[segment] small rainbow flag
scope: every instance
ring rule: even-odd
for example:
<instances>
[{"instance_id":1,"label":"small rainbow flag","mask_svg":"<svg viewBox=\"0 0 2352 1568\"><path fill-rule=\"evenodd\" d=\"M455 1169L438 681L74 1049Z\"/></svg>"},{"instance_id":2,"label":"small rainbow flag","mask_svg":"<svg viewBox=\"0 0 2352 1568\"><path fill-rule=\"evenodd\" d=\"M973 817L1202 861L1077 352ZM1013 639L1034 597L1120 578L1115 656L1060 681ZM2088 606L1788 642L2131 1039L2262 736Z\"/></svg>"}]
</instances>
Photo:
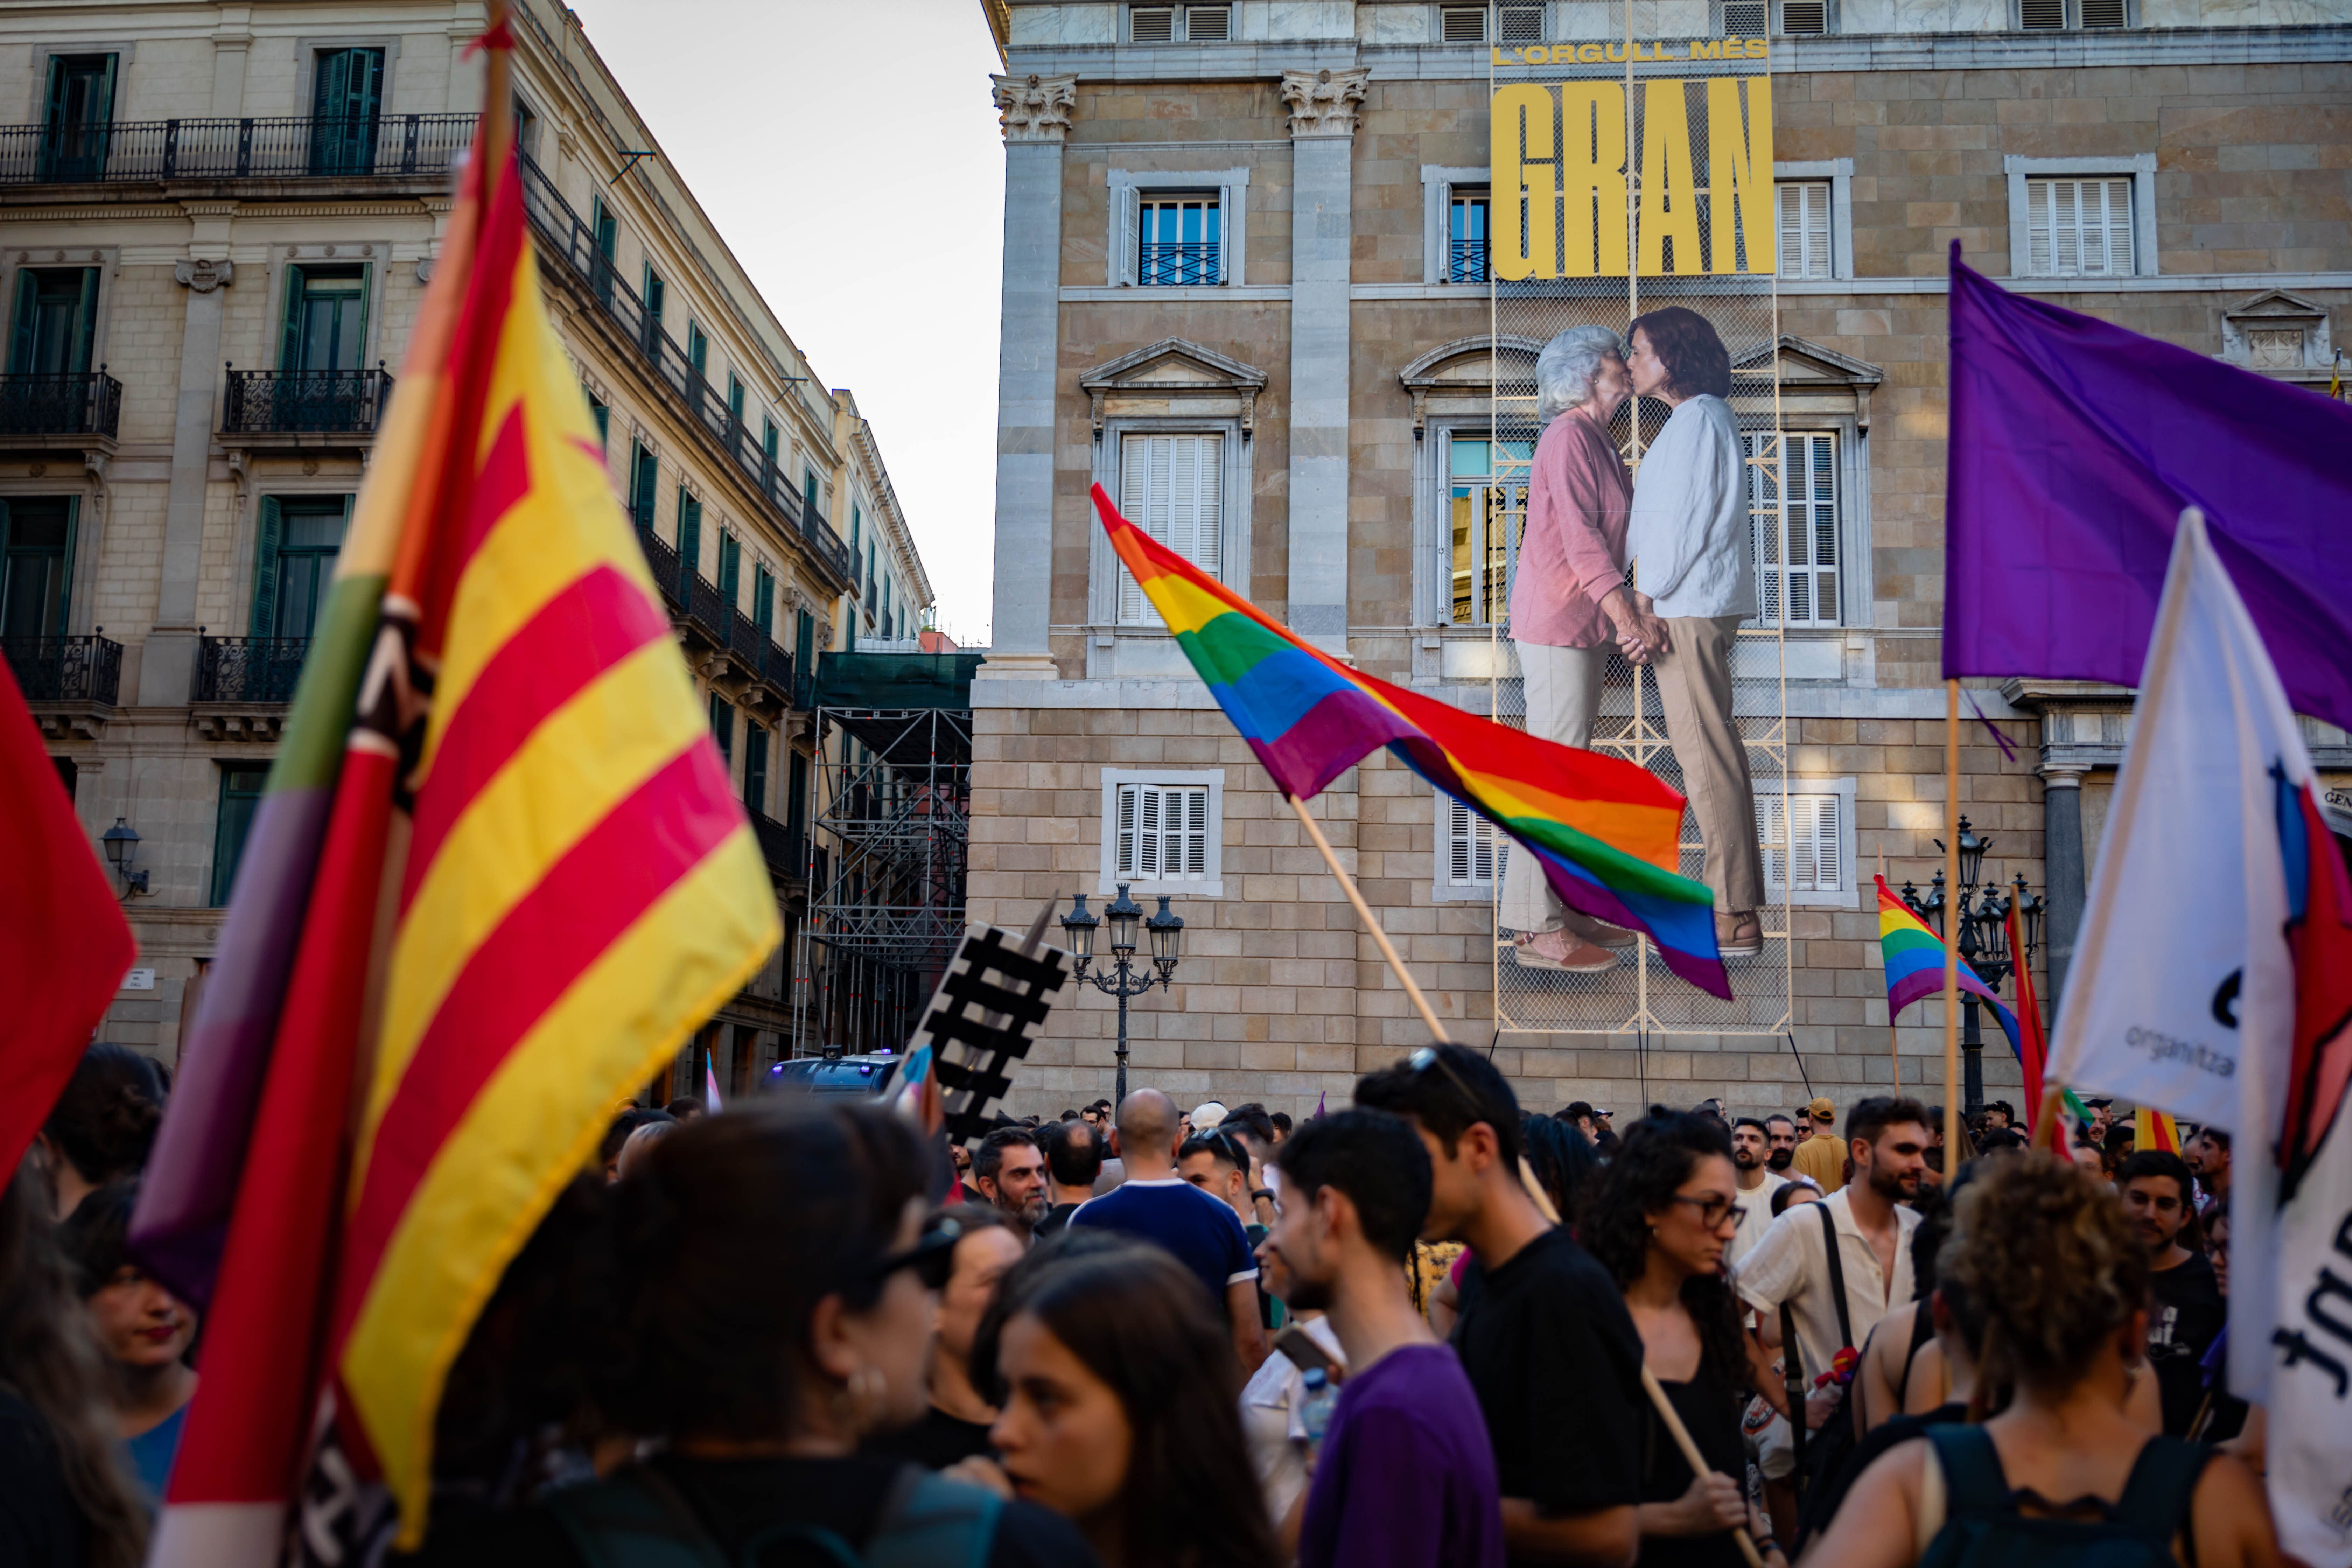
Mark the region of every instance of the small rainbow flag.
<instances>
[{"instance_id":1,"label":"small rainbow flag","mask_svg":"<svg viewBox=\"0 0 2352 1568\"><path fill-rule=\"evenodd\" d=\"M1565 903L1591 918L1650 934L1669 970L1716 996L1732 996L1716 941L1711 892L1676 871L1684 797L1654 775L1626 761L1545 741L1357 671L1305 641L1123 518L1099 485L1092 497L1110 542L1230 720L1286 796L1307 799L1381 745L1440 790L1486 817L1537 859Z\"/></svg>"},{"instance_id":2,"label":"small rainbow flag","mask_svg":"<svg viewBox=\"0 0 2352 1568\"><path fill-rule=\"evenodd\" d=\"M1945 951L1939 937L1917 918L1880 876L1876 878L1882 950L1886 976L1890 1022L1914 1002L1942 993ZM1989 1005L2021 1063L2024 1059L2018 1018L1976 974L1963 958L1958 966L1958 986Z\"/></svg>"}]
</instances>

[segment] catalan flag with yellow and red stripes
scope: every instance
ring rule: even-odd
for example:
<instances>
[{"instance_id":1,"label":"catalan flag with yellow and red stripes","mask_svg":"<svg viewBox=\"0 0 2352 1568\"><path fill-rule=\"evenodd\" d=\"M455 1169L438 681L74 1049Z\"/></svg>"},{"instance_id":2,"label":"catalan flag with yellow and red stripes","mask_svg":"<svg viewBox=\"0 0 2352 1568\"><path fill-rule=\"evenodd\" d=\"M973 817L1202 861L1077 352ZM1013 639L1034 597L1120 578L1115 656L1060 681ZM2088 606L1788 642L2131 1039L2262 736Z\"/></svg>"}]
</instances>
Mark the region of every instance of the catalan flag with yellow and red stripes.
<instances>
[{"instance_id":1,"label":"catalan flag with yellow and red stripes","mask_svg":"<svg viewBox=\"0 0 2352 1568\"><path fill-rule=\"evenodd\" d=\"M505 1267L597 1144L614 1100L640 1083L763 963L782 936L772 884L706 723L641 550L614 495L591 415L549 320L511 160L490 194L457 353L472 344L488 367L475 418L458 427L474 469L467 508L422 584L419 654L436 665L371 1078L356 1132L336 1314L335 1373L356 1429L400 1506L407 1543L422 1534L434 1415L447 1369Z\"/></svg>"}]
</instances>

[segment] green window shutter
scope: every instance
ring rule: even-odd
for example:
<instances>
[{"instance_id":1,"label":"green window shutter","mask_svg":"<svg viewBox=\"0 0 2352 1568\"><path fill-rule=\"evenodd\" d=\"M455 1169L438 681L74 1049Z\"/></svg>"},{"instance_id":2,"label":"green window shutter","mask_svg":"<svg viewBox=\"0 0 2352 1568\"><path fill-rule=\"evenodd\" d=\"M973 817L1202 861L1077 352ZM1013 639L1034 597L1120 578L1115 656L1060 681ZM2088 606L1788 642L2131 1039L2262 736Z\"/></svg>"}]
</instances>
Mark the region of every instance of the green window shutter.
<instances>
[{"instance_id":1,"label":"green window shutter","mask_svg":"<svg viewBox=\"0 0 2352 1568\"><path fill-rule=\"evenodd\" d=\"M633 442L631 481L631 505L636 525L647 530L653 529L657 501L658 463L655 456L639 442Z\"/></svg>"},{"instance_id":2,"label":"green window shutter","mask_svg":"<svg viewBox=\"0 0 2352 1568\"><path fill-rule=\"evenodd\" d=\"M737 604L740 574L740 546L731 532L721 531L719 548L719 589L721 596L731 608Z\"/></svg>"},{"instance_id":3,"label":"green window shutter","mask_svg":"<svg viewBox=\"0 0 2352 1568\"><path fill-rule=\"evenodd\" d=\"M76 374L87 373L90 369L94 353L94 336L100 274L99 268L82 268L80 300L78 311L68 370Z\"/></svg>"},{"instance_id":4,"label":"green window shutter","mask_svg":"<svg viewBox=\"0 0 2352 1568\"><path fill-rule=\"evenodd\" d=\"M592 416L596 425L600 447L609 449L609 434L610 414L609 406L604 402L590 395L588 399Z\"/></svg>"},{"instance_id":5,"label":"green window shutter","mask_svg":"<svg viewBox=\"0 0 2352 1568\"><path fill-rule=\"evenodd\" d=\"M681 486L678 494L677 549L682 574L689 575L698 573L699 551L699 534L702 505Z\"/></svg>"},{"instance_id":6,"label":"green window shutter","mask_svg":"<svg viewBox=\"0 0 2352 1568\"><path fill-rule=\"evenodd\" d=\"M707 379L708 351L709 347L707 335L698 324L689 320L688 330L688 353L690 364L698 376Z\"/></svg>"},{"instance_id":7,"label":"green window shutter","mask_svg":"<svg viewBox=\"0 0 2352 1568\"><path fill-rule=\"evenodd\" d=\"M709 712L712 733L722 761L731 765L735 710L724 697L713 692L709 700Z\"/></svg>"},{"instance_id":8,"label":"green window shutter","mask_svg":"<svg viewBox=\"0 0 2352 1568\"><path fill-rule=\"evenodd\" d=\"M755 813L765 813L766 796L769 736L767 731L754 721L746 725L743 799L747 808Z\"/></svg>"},{"instance_id":9,"label":"green window shutter","mask_svg":"<svg viewBox=\"0 0 2352 1568\"><path fill-rule=\"evenodd\" d=\"M811 666L814 657L815 621L811 612L804 609L798 612L795 637L796 677L804 679L813 676L814 672Z\"/></svg>"},{"instance_id":10,"label":"green window shutter","mask_svg":"<svg viewBox=\"0 0 2352 1568\"><path fill-rule=\"evenodd\" d=\"M13 318L14 327L10 363L11 374L25 374L33 373L37 336L37 279L34 269L20 268Z\"/></svg>"},{"instance_id":11,"label":"green window shutter","mask_svg":"<svg viewBox=\"0 0 2352 1568\"><path fill-rule=\"evenodd\" d=\"M806 758L795 751L790 754L788 772L788 791L786 826L789 831L797 836L803 829L806 809L807 774Z\"/></svg>"},{"instance_id":12,"label":"green window shutter","mask_svg":"<svg viewBox=\"0 0 2352 1568\"><path fill-rule=\"evenodd\" d=\"M278 553L283 534L280 501L274 496L264 496L259 502L255 578L249 635L256 637L269 636L275 624L278 570Z\"/></svg>"},{"instance_id":13,"label":"green window shutter","mask_svg":"<svg viewBox=\"0 0 2352 1568\"><path fill-rule=\"evenodd\" d=\"M753 605L752 615L755 626L762 637L772 640L775 595L775 579L764 565L757 565L754 572Z\"/></svg>"},{"instance_id":14,"label":"green window shutter","mask_svg":"<svg viewBox=\"0 0 2352 1568\"><path fill-rule=\"evenodd\" d=\"M764 419L763 425L762 451L770 466L775 465L779 456L780 431L772 419Z\"/></svg>"},{"instance_id":15,"label":"green window shutter","mask_svg":"<svg viewBox=\"0 0 2352 1568\"><path fill-rule=\"evenodd\" d=\"M284 371L299 370L301 364L302 326L306 293L303 269L298 265L289 265L286 269L286 289L283 316L279 368Z\"/></svg>"},{"instance_id":16,"label":"green window shutter","mask_svg":"<svg viewBox=\"0 0 2352 1568\"><path fill-rule=\"evenodd\" d=\"M223 766L216 817L215 841L209 901L213 907L226 906L230 900L239 864L254 816L267 783L268 770L267 764L236 763Z\"/></svg>"},{"instance_id":17,"label":"green window shutter","mask_svg":"<svg viewBox=\"0 0 2352 1568\"><path fill-rule=\"evenodd\" d=\"M803 485L804 526L814 527L819 519L819 488L817 477L813 469L805 469Z\"/></svg>"},{"instance_id":18,"label":"green window shutter","mask_svg":"<svg viewBox=\"0 0 2352 1568\"><path fill-rule=\"evenodd\" d=\"M854 502L852 508L852 525L849 542L851 552L854 558L859 554L862 528L862 514L859 508Z\"/></svg>"}]
</instances>

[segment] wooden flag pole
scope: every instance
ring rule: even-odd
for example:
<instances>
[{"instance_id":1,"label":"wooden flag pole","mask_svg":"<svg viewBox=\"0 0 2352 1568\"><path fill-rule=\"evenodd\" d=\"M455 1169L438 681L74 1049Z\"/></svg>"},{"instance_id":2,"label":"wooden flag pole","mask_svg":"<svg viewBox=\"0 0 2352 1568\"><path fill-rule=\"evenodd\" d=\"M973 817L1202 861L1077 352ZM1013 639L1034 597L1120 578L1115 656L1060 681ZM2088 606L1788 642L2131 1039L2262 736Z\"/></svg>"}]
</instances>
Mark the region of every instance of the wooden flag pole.
<instances>
[{"instance_id":1,"label":"wooden flag pole","mask_svg":"<svg viewBox=\"0 0 2352 1568\"><path fill-rule=\"evenodd\" d=\"M1679 1450L1696 1476L1708 1473L1710 1468L1654 1373L1644 1364L1641 1373L1643 1388ZM1732 1534L1750 1568L1764 1568L1764 1560L1745 1527L1735 1527Z\"/></svg>"},{"instance_id":2,"label":"wooden flag pole","mask_svg":"<svg viewBox=\"0 0 2352 1568\"><path fill-rule=\"evenodd\" d=\"M1419 1013L1436 1041L1444 1042L1450 1038L1359 890L1354 880L1342 867L1330 845L1303 800L1292 795L1289 802L1297 816Z\"/></svg>"},{"instance_id":3,"label":"wooden flag pole","mask_svg":"<svg viewBox=\"0 0 2352 1568\"><path fill-rule=\"evenodd\" d=\"M1947 1168L1957 1171L1961 1142L1962 1112L1958 1079L1958 924L1960 911L1958 804L1959 782L1959 687L1956 678L1947 679L1947 745L1946 750L1947 826L1945 851L1944 1016L1945 1138Z\"/></svg>"}]
</instances>

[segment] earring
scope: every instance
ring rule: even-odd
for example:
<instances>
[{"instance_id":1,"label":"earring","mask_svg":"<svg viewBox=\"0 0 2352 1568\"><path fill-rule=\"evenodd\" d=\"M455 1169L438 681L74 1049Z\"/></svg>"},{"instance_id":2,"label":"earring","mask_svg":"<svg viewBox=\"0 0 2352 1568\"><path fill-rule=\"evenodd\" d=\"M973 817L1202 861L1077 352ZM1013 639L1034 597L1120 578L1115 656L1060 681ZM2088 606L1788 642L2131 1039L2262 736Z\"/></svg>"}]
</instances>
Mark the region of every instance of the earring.
<instances>
[{"instance_id":1,"label":"earring","mask_svg":"<svg viewBox=\"0 0 2352 1568\"><path fill-rule=\"evenodd\" d=\"M861 1434L870 1429L876 1422L887 1393L887 1381L879 1369L870 1365L862 1365L851 1373L846 1384L852 1427Z\"/></svg>"}]
</instances>

